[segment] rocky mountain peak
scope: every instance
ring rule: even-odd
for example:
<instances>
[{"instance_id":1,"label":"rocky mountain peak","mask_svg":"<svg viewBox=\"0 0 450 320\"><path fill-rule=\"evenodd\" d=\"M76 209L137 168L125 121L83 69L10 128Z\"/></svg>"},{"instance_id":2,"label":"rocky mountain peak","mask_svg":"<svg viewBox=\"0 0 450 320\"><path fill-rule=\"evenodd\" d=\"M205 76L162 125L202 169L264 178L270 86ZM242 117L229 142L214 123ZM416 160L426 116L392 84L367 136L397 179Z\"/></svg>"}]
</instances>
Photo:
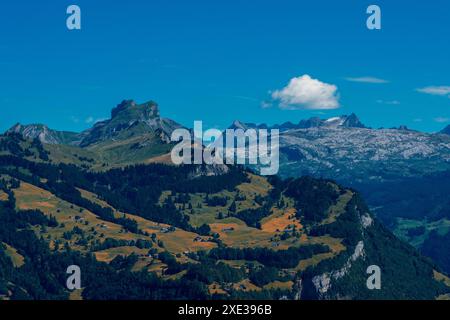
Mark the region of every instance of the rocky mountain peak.
<instances>
[{"instance_id":1,"label":"rocky mountain peak","mask_svg":"<svg viewBox=\"0 0 450 320\"><path fill-rule=\"evenodd\" d=\"M319 120L319 122L317 126L322 127L322 126L327 127L335 127L356 128L365 128L364 124L362 124L358 117L353 113L350 115L341 115L343 116L329 118L325 120Z\"/></svg>"},{"instance_id":2,"label":"rocky mountain peak","mask_svg":"<svg viewBox=\"0 0 450 320\"><path fill-rule=\"evenodd\" d=\"M289 121L287 121L280 125L276 125L272 127L275 129L278 129L282 131L291 130L289 129L294 129L298 128L297 125Z\"/></svg>"},{"instance_id":3,"label":"rocky mountain peak","mask_svg":"<svg viewBox=\"0 0 450 320\"><path fill-rule=\"evenodd\" d=\"M116 117L119 113L123 111L136 106L136 104L134 100L123 100L123 101L116 106L116 107L111 110L111 118L112 118Z\"/></svg>"},{"instance_id":4,"label":"rocky mountain peak","mask_svg":"<svg viewBox=\"0 0 450 320\"><path fill-rule=\"evenodd\" d=\"M250 128L269 129L278 129L282 132L291 130L302 129L317 128L321 127L330 128L337 128L341 127L350 128L366 128L365 126L353 112L350 116L345 115L326 119L322 119L318 117L314 117L307 119L302 120L297 124L293 123L289 121L279 124L272 126L268 126L264 124L257 125L253 123L245 123L238 120L235 120L229 128L232 129L241 129L245 130Z\"/></svg>"},{"instance_id":5,"label":"rocky mountain peak","mask_svg":"<svg viewBox=\"0 0 450 320\"><path fill-rule=\"evenodd\" d=\"M32 140L35 139L39 139L42 143L51 144L70 143L76 134L71 132L65 132L53 130L43 124L35 124L23 125L18 123L6 131L6 134L14 133L22 135L26 139Z\"/></svg>"},{"instance_id":6,"label":"rocky mountain peak","mask_svg":"<svg viewBox=\"0 0 450 320\"><path fill-rule=\"evenodd\" d=\"M305 120L301 120L298 125L298 128L304 129L318 127L321 125L322 121L319 117L313 117Z\"/></svg>"},{"instance_id":7,"label":"rocky mountain peak","mask_svg":"<svg viewBox=\"0 0 450 320\"><path fill-rule=\"evenodd\" d=\"M133 136L143 135L151 132L155 133L165 142L170 142L170 136L173 130L182 126L169 119L161 118L159 108L156 102L150 101L142 104L138 104L133 100L124 100L111 110L111 119L96 123L94 127L84 132L84 137L79 146L85 147L100 142L111 140L118 140L127 139Z\"/></svg>"},{"instance_id":8,"label":"rocky mountain peak","mask_svg":"<svg viewBox=\"0 0 450 320\"><path fill-rule=\"evenodd\" d=\"M248 125L238 120L234 120L230 127L228 128L231 129L239 129L246 130L248 127Z\"/></svg>"},{"instance_id":9,"label":"rocky mountain peak","mask_svg":"<svg viewBox=\"0 0 450 320\"><path fill-rule=\"evenodd\" d=\"M111 115L111 119L115 118L120 117L124 118L128 120L146 120L153 119L161 117L160 116L159 108L156 102L152 101L147 102L139 105L133 100L124 100L113 109L112 108Z\"/></svg>"},{"instance_id":10,"label":"rocky mountain peak","mask_svg":"<svg viewBox=\"0 0 450 320\"><path fill-rule=\"evenodd\" d=\"M405 125L401 125L397 128L396 128L397 130L404 131L413 131L410 129Z\"/></svg>"},{"instance_id":11,"label":"rocky mountain peak","mask_svg":"<svg viewBox=\"0 0 450 320\"><path fill-rule=\"evenodd\" d=\"M6 134L11 133L21 134L25 139L33 139L38 138L42 143L51 144L66 144L86 147L96 143L112 140L121 140L152 133L159 137L165 143L169 143L171 134L176 129L182 126L172 120L165 118L161 118L159 108L156 102L150 101L142 104L138 104L133 100L124 100L111 110L111 118L106 120L95 123L93 127L86 130L80 133L69 132L53 130L42 124L36 124L24 125L17 123L6 132Z\"/></svg>"},{"instance_id":12,"label":"rocky mountain peak","mask_svg":"<svg viewBox=\"0 0 450 320\"><path fill-rule=\"evenodd\" d=\"M37 124L23 125L20 123L16 123L16 124L9 129L8 129L6 133L17 133L22 134L26 133L29 135L33 135L32 139L33 138L35 138L41 133L50 131L49 130L49 128L45 125L41 124Z\"/></svg>"},{"instance_id":13,"label":"rocky mountain peak","mask_svg":"<svg viewBox=\"0 0 450 320\"><path fill-rule=\"evenodd\" d=\"M450 135L450 125L449 125L443 129L440 133Z\"/></svg>"},{"instance_id":14,"label":"rocky mountain peak","mask_svg":"<svg viewBox=\"0 0 450 320\"><path fill-rule=\"evenodd\" d=\"M343 122L342 125L344 127L361 128L365 128L365 126L359 119L356 115L357 114L352 113L352 114L348 116L344 116L340 117L345 120Z\"/></svg>"}]
</instances>

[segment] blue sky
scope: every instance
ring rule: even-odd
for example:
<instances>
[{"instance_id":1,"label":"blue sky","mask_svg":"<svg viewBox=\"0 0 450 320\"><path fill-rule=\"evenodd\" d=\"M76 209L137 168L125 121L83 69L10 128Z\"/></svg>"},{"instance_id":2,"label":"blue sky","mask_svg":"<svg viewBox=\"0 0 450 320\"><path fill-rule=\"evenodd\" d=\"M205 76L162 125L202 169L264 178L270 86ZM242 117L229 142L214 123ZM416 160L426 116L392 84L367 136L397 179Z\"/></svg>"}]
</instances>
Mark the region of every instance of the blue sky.
<instances>
[{"instance_id":1,"label":"blue sky","mask_svg":"<svg viewBox=\"0 0 450 320\"><path fill-rule=\"evenodd\" d=\"M52 128L79 131L92 125L92 121L109 117L110 109L124 99L134 99L138 102L154 100L160 104L162 114L191 127L194 120L203 120L206 126L224 128L236 118L246 122L268 123L295 122L311 116L329 117L355 112L367 126L390 127L405 124L412 128L430 132L439 130L450 123L450 50L449 1L431 0L427 2L407 0L386 1L376 0L308 1L262 0L256 1L216 0L166 1L44 0L15 0L0 6L0 131L16 123L46 123ZM273 100L273 93L286 87L290 80L305 75L336 88L333 94L339 108L333 109L304 109L312 106L280 107L280 100ZM382 12L382 30L372 32L366 28L366 8L371 4L380 5ZM66 8L71 4L79 5L82 13L82 31L69 31L66 27Z\"/></svg>"}]
</instances>

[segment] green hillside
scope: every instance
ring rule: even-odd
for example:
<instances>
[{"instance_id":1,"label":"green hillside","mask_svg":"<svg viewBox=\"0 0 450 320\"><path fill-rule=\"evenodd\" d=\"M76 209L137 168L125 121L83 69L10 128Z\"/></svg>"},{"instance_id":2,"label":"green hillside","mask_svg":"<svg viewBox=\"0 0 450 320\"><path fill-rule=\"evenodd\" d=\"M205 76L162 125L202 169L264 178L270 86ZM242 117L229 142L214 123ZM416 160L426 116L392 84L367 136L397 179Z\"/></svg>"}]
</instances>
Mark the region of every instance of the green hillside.
<instances>
[{"instance_id":1,"label":"green hillside","mask_svg":"<svg viewBox=\"0 0 450 320\"><path fill-rule=\"evenodd\" d=\"M215 171L211 168L157 164L138 165L115 169L93 170L83 162L71 164L47 160L37 144L10 136L1 138L4 153L0 157L0 241L4 244L0 249L0 297L7 299L243 299L426 299L444 298L450 290L437 274L443 274L441 270L387 230L373 217L358 194L331 181L306 178L283 180L258 176L239 167L231 167ZM83 270L83 291L71 294L65 287L65 267L77 263ZM383 289L373 291L366 288L366 268L374 263L382 269ZM325 287L317 280L330 278Z\"/></svg>"}]
</instances>

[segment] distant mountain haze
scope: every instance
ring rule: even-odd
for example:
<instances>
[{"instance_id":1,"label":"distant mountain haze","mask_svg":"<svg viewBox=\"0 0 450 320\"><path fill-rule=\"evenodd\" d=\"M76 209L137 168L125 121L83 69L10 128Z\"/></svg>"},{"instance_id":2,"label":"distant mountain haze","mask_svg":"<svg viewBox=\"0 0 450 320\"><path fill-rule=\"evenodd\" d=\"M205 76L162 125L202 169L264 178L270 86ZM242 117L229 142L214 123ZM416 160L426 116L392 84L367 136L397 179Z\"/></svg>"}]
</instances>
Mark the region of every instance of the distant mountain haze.
<instances>
[{"instance_id":1,"label":"distant mountain haze","mask_svg":"<svg viewBox=\"0 0 450 320\"><path fill-rule=\"evenodd\" d=\"M441 132L443 134L445 134L450 135L450 125L448 125L448 126L444 128Z\"/></svg>"}]
</instances>

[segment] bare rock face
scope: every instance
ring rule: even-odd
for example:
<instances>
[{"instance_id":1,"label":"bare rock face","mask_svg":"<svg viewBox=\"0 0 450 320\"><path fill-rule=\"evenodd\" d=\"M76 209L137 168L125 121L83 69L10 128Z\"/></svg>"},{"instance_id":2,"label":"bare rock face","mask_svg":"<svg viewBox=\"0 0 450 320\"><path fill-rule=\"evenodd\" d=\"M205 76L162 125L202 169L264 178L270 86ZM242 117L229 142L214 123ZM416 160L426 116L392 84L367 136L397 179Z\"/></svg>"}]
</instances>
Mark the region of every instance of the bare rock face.
<instances>
[{"instance_id":1,"label":"bare rock face","mask_svg":"<svg viewBox=\"0 0 450 320\"><path fill-rule=\"evenodd\" d=\"M280 174L286 176L314 175L326 177L343 181L365 179L382 181L389 178L414 176L416 174L424 174L443 169L450 169L450 136L439 134L431 134L401 129L373 129L354 127L331 126L284 131L280 135ZM333 119L329 122L337 122L337 119Z\"/></svg>"},{"instance_id":2,"label":"bare rock face","mask_svg":"<svg viewBox=\"0 0 450 320\"><path fill-rule=\"evenodd\" d=\"M361 258L364 258L364 243L361 239L356 246L354 252L348 259L346 263L340 269L325 273L314 277L312 281L320 298L324 298L327 293L332 286L332 282L341 278L345 276L350 270L354 262Z\"/></svg>"},{"instance_id":3,"label":"bare rock face","mask_svg":"<svg viewBox=\"0 0 450 320\"><path fill-rule=\"evenodd\" d=\"M49 128L47 126L38 124L27 125L25 126L18 123L8 130L7 133L14 133L21 134L24 138L31 139L38 139L44 143L50 143L54 144L59 142L52 135Z\"/></svg>"},{"instance_id":4,"label":"bare rock face","mask_svg":"<svg viewBox=\"0 0 450 320\"><path fill-rule=\"evenodd\" d=\"M340 127L351 128L365 128L365 126L353 112L351 115L344 115L327 119L321 119L318 117L313 117L309 119L303 120L297 123L298 124L289 121L278 125L270 126L264 124L244 123L236 119L229 128L232 129L242 129L244 130L253 128L254 129L277 129L283 132L290 130L302 129L317 128L321 127L334 128Z\"/></svg>"},{"instance_id":5,"label":"bare rock face","mask_svg":"<svg viewBox=\"0 0 450 320\"><path fill-rule=\"evenodd\" d=\"M360 216L362 227L365 229L371 226L373 222L373 221L372 217L368 214L364 214Z\"/></svg>"},{"instance_id":6,"label":"bare rock face","mask_svg":"<svg viewBox=\"0 0 450 320\"><path fill-rule=\"evenodd\" d=\"M371 240L367 236L368 228L372 228L374 224L374 220L369 213L362 210L357 210L358 220L355 225L355 229L359 230L360 238L357 242L352 252L342 265L338 265L333 269L321 274L312 277L311 281L319 299L326 299L330 298L330 290L335 282L345 277L351 272L352 268L358 260L366 260L367 256L365 248L365 242L368 241L368 244Z\"/></svg>"},{"instance_id":7,"label":"bare rock face","mask_svg":"<svg viewBox=\"0 0 450 320\"><path fill-rule=\"evenodd\" d=\"M171 133L177 128L182 127L177 123L169 119L161 118L158 105L152 101L142 104L138 104L132 100L125 100L111 110L111 119L97 123L85 133L85 137L80 144L81 147L86 147L96 143L114 139L118 140L152 132L158 135L164 143L169 143Z\"/></svg>"},{"instance_id":8,"label":"bare rock face","mask_svg":"<svg viewBox=\"0 0 450 320\"><path fill-rule=\"evenodd\" d=\"M25 138L31 140L35 139L39 139L42 143L51 144L74 144L77 139L78 134L73 132L69 132L59 131L53 130L42 124L38 124L24 125L18 123L5 132L9 134L13 133L22 135Z\"/></svg>"},{"instance_id":9,"label":"bare rock face","mask_svg":"<svg viewBox=\"0 0 450 320\"><path fill-rule=\"evenodd\" d=\"M156 102L150 101L142 104L138 104L132 100L124 100L111 110L111 119L106 120L95 123L93 127L80 133L60 131L49 129L46 125L38 124L24 125L16 124L5 133L17 133L28 139L39 139L42 143L51 144L65 144L83 147L87 147L93 144L110 140L119 140L149 133L153 133L160 138L163 143L170 143L170 136L175 129L183 127L173 120L161 117L159 108Z\"/></svg>"},{"instance_id":10,"label":"bare rock face","mask_svg":"<svg viewBox=\"0 0 450 320\"><path fill-rule=\"evenodd\" d=\"M280 133L280 175L284 177L296 177L306 175L329 178L344 182L356 183L369 180L382 181L399 178L418 176L443 170L450 170L450 126L445 129L438 134L425 133L409 129L405 126L388 129L374 129L366 127L355 114L323 119L315 117L295 123L287 122L280 125L268 126L264 124L244 123L236 120L229 128L236 129L278 129Z\"/></svg>"},{"instance_id":11,"label":"bare rock face","mask_svg":"<svg viewBox=\"0 0 450 320\"><path fill-rule=\"evenodd\" d=\"M316 289L319 294L319 296L322 296L327 293L331 286L331 278L329 274L328 273L324 273L324 274L317 276L312 279L312 281Z\"/></svg>"}]
</instances>

